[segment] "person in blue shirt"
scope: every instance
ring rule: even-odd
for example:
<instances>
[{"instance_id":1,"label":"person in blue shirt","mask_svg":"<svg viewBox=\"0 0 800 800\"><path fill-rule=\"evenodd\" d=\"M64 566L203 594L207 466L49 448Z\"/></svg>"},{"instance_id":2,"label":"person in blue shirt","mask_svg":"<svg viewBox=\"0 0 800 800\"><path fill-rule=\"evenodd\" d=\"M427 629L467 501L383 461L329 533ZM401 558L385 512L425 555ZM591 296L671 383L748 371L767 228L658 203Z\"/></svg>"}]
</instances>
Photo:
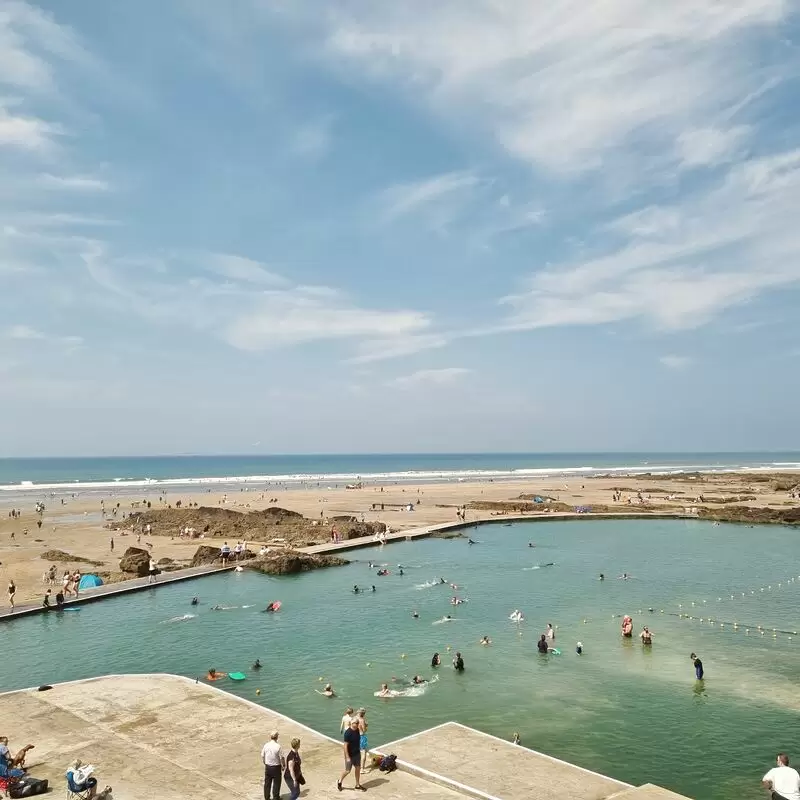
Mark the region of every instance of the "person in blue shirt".
<instances>
[{"instance_id":1,"label":"person in blue shirt","mask_svg":"<svg viewBox=\"0 0 800 800\"><path fill-rule=\"evenodd\" d=\"M704 671L702 662L698 656L694 653L690 653L690 657L693 661L694 666L695 670L696 680L703 680L704 675Z\"/></svg>"}]
</instances>

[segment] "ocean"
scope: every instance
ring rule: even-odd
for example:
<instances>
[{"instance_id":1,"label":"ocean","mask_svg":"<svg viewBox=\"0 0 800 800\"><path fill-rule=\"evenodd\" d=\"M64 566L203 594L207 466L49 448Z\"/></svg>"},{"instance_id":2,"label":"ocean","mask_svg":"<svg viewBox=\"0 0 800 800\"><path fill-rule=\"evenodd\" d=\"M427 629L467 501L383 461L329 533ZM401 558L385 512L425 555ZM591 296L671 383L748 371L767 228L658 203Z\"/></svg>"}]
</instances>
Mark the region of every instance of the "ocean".
<instances>
[{"instance_id":1,"label":"ocean","mask_svg":"<svg viewBox=\"0 0 800 800\"><path fill-rule=\"evenodd\" d=\"M640 452L636 453L449 453L276 455L182 455L172 456L56 458L0 458L0 491L68 492L116 489L162 488L172 486L257 484L306 485L312 483L329 484L353 482L429 482L480 479L507 479L576 474L588 476L607 473L662 473L699 470L729 471L734 470L800 470L800 452L742 452L738 453Z\"/></svg>"}]
</instances>

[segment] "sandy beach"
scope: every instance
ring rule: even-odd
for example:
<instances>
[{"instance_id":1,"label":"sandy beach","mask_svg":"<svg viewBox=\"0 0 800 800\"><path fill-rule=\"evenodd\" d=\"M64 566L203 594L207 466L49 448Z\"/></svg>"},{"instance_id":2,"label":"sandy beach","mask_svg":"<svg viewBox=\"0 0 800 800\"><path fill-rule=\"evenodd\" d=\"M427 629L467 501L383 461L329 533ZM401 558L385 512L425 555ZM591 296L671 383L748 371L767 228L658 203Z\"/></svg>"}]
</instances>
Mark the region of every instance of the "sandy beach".
<instances>
[{"instance_id":1,"label":"sandy beach","mask_svg":"<svg viewBox=\"0 0 800 800\"><path fill-rule=\"evenodd\" d=\"M394 531L457 521L457 510L466 506L466 522L488 519L523 508L532 508L530 499L537 496L549 501L535 506L535 516L546 514L547 507L639 513L684 513L693 509L738 506L757 508L786 509L797 505L791 495L800 478L793 474L747 472L634 476L552 478L535 481L516 480L414 484L374 484L358 489L321 485L302 488L251 487L222 490L183 492L173 487L167 496L157 490L52 496L32 493L3 497L0 515L0 579L3 583L2 607L7 607L6 587L12 578L16 586L16 603L33 600L45 593L43 574L51 564L40 557L48 550L60 550L98 563L97 567L84 562L57 562L58 576L67 568L108 572L110 581L126 578L118 569L118 560L128 546L137 544L136 534L108 530L108 523L123 522L123 516L144 509L148 500L154 509L195 504L247 512L277 506L299 513L325 527L335 516L350 516L370 522L384 522ZM153 530L138 546L152 545L153 556L187 564L202 540L182 540ZM45 503L46 509L41 516L34 511L37 500ZM108 515L106 521L100 517L102 499ZM10 517L11 508L19 509L20 517ZM118 503L117 518L109 516ZM209 542L218 546L221 542L214 538Z\"/></svg>"}]
</instances>

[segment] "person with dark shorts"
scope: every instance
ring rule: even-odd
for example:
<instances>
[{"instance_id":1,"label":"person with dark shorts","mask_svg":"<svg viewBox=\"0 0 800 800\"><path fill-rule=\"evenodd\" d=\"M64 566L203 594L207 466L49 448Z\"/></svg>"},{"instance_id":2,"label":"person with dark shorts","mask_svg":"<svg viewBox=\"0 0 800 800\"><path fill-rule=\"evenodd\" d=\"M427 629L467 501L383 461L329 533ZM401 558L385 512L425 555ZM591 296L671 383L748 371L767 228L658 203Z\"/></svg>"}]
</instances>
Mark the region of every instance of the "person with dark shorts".
<instances>
[{"instance_id":1,"label":"person with dark shorts","mask_svg":"<svg viewBox=\"0 0 800 800\"><path fill-rule=\"evenodd\" d=\"M703 680L704 674L704 670L702 662L698 656L694 652L689 655L693 662L695 670L696 678L698 680Z\"/></svg>"},{"instance_id":2,"label":"person with dark shorts","mask_svg":"<svg viewBox=\"0 0 800 800\"><path fill-rule=\"evenodd\" d=\"M366 791L366 787L362 786L360 782L361 774L361 735L359 727L359 722L357 718L353 718L350 722L349 726L344 732L343 748L345 760L345 769L337 783L337 789L341 792L343 789L342 782L350 773L351 769L355 769L355 789L362 791Z\"/></svg>"},{"instance_id":3,"label":"person with dark shorts","mask_svg":"<svg viewBox=\"0 0 800 800\"><path fill-rule=\"evenodd\" d=\"M264 795L265 800L280 800L281 777L286 768L286 760L278 743L279 731L272 731L269 740L262 749L261 757L265 768Z\"/></svg>"}]
</instances>

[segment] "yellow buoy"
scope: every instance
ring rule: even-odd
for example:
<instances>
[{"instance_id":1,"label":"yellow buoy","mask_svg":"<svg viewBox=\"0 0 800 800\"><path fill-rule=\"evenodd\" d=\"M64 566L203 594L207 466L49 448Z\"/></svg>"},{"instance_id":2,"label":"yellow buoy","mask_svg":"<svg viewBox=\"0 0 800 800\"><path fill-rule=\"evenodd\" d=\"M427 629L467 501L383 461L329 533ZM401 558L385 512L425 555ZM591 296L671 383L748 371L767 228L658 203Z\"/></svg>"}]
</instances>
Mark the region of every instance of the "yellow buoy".
<instances>
[{"instance_id":1,"label":"yellow buoy","mask_svg":"<svg viewBox=\"0 0 800 800\"><path fill-rule=\"evenodd\" d=\"M321 676L317 679L321 682L325 679Z\"/></svg>"},{"instance_id":2,"label":"yellow buoy","mask_svg":"<svg viewBox=\"0 0 800 800\"><path fill-rule=\"evenodd\" d=\"M406 658L406 654L404 653L402 653L400 657L402 658L400 659L404 659Z\"/></svg>"}]
</instances>

